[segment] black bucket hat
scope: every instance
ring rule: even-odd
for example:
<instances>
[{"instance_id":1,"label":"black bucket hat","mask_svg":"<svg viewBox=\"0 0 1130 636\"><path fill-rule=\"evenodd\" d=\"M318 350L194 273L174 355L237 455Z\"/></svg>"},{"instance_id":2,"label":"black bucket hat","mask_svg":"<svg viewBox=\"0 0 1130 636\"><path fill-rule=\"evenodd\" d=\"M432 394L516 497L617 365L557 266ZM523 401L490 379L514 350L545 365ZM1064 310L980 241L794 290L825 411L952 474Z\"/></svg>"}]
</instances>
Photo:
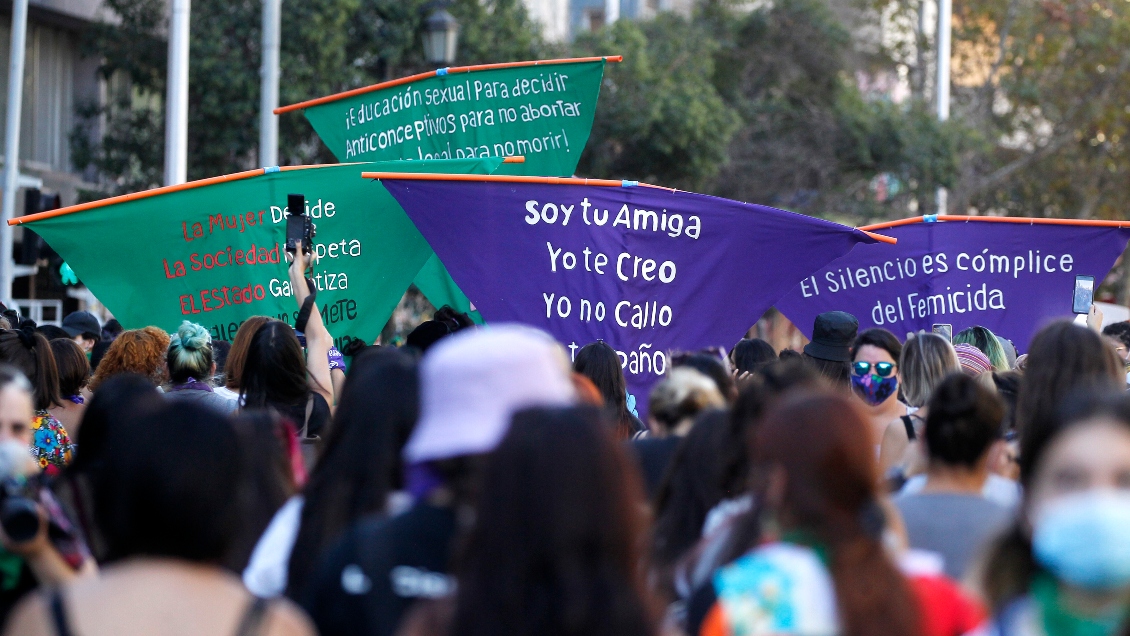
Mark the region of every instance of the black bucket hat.
<instances>
[{"instance_id":1,"label":"black bucket hat","mask_svg":"<svg viewBox=\"0 0 1130 636\"><path fill-rule=\"evenodd\" d=\"M804 347L804 353L813 358L841 362L851 362L850 348L858 333L858 321L853 315L840 311L833 311L819 314L814 321L812 341Z\"/></svg>"}]
</instances>

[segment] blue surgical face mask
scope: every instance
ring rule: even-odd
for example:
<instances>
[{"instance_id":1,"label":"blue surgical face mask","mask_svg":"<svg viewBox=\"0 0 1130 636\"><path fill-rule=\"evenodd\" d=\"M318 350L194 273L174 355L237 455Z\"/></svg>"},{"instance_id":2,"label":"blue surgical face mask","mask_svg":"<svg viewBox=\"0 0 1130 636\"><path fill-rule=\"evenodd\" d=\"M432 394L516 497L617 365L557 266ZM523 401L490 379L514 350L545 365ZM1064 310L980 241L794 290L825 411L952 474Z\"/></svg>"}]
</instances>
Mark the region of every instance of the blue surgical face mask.
<instances>
[{"instance_id":1,"label":"blue surgical face mask","mask_svg":"<svg viewBox=\"0 0 1130 636\"><path fill-rule=\"evenodd\" d=\"M1036 560L1062 582L1088 590L1114 590L1130 585L1130 491L1090 490L1080 493L1068 495L1050 502L1037 512L1033 520L1033 552Z\"/></svg>"},{"instance_id":2,"label":"blue surgical face mask","mask_svg":"<svg viewBox=\"0 0 1130 636\"><path fill-rule=\"evenodd\" d=\"M883 378L869 373L863 376L852 375L851 380L854 392L869 404L874 406L882 403L896 393L898 385L898 379L894 376Z\"/></svg>"}]
</instances>

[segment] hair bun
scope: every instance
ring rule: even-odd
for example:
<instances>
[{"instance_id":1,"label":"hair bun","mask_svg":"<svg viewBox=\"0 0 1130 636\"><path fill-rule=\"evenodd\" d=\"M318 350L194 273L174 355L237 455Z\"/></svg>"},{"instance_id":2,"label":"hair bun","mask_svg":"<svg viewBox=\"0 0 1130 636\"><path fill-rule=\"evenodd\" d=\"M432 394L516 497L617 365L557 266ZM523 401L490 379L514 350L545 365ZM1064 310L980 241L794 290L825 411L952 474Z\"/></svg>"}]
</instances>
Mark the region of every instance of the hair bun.
<instances>
[{"instance_id":1,"label":"hair bun","mask_svg":"<svg viewBox=\"0 0 1130 636\"><path fill-rule=\"evenodd\" d=\"M186 320L181 324L176 333L171 340L171 346L178 346L185 350L194 351L208 347L211 343L211 337L209 331L202 326Z\"/></svg>"}]
</instances>

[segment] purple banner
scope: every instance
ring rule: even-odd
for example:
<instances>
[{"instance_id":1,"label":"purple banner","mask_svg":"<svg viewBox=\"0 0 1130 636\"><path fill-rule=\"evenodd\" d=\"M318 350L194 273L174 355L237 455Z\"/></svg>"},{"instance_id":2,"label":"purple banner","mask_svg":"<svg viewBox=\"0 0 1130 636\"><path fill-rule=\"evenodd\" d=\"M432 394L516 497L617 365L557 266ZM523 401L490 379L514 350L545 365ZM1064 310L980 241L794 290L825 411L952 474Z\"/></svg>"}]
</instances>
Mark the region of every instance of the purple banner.
<instances>
[{"instance_id":1,"label":"purple banner","mask_svg":"<svg viewBox=\"0 0 1130 636\"><path fill-rule=\"evenodd\" d=\"M775 304L800 330L810 337L815 315L837 309L856 315L861 329L884 327L903 339L909 331L930 330L935 323L951 324L954 332L979 324L1012 341L1022 353L1037 330L1053 318L1072 318L1072 296L1076 275L1094 276L1097 287L1127 246L1130 229L1060 225L1038 225L971 221L922 223L886 229L881 233L898 238L898 245L862 246L802 281Z\"/></svg>"},{"instance_id":2,"label":"purple banner","mask_svg":"<svg viewBox=\"0 0 1130 636\"><path fill-rule=\"evenodd\" d=\"M799 281L871 237L849 227L785 211L702 195L645 187L608 187L488 182L409 181L385 180L386 185L487 322L523 322L551 332L574 354L581 346L601 338L619 352L631 391L642 406L652 383L667 369L669 353L711 346L732 346L771 304Z\"/></svg>"}]
</instances>

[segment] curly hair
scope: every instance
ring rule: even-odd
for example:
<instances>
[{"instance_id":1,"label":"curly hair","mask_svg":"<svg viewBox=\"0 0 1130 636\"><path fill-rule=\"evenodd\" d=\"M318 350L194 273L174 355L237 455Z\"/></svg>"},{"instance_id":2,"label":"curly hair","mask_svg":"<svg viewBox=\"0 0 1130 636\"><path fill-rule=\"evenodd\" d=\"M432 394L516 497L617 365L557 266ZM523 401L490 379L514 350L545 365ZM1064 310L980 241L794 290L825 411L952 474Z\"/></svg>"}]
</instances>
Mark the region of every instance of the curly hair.
<instances>
[{"instance_id":1,"label":"curly hair","mask_svg":"<svg viewBox=\"0 0 1130 636\"><path fill-rule=\"evenodd\" d=\"M137 330L128 330L121 333L112 343L99 364L90 384L91 390L96 390L101 383L113 376L125 373L137 374L147 378L157 386L165 381L166 370L164 365L166 354L170 341L169 335L157 327L150 326Z\"/></svg>"}]
</instances>

